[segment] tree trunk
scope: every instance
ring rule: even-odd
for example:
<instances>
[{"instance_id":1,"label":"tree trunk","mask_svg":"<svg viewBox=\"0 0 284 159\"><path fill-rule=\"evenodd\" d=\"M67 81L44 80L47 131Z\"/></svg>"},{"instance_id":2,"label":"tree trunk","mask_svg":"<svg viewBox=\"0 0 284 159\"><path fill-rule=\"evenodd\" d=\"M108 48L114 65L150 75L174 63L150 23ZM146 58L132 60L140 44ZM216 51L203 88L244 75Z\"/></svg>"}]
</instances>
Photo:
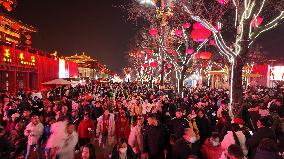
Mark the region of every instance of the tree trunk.
<instances>
[{"instance_id":1,"label":"tree trunk","mask_svg":"<svg viewBox=\"0 0 284 159\"><path fill-rule=\"evenodd\" d=\"M178 85L179 85L178 88L178 93L182 93L183 92L184 84L184 79L187 68L188 67L184 67L181 73L181 77L180 77Z\"/></svg>"}]
</instances>

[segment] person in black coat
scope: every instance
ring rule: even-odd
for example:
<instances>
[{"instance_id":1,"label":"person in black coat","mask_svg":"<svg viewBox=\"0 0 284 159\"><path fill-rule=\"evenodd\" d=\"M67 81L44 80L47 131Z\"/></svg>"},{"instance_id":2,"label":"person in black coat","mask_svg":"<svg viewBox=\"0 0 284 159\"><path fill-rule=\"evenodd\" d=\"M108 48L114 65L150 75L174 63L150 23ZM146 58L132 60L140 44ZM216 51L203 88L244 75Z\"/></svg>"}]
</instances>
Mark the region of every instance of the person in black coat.
<instances>
[{"instance_id":1,"label":"person in black coat","mask_svg":"<svg viewBox=\"0 0 284 159\"><path fill-rule=\"evenodd\" d=\"M187 159L190 157L188 156L194 155L199 156L197 157L202 158L200 151L201 150L201 146L200 142L196 141L196 137L194 132L193 129L189 128L185 128L183 132L183 136L179 139L176 142L173 149L173 154L172 158L175 159Z\"/></svg>"},{"instance_id":2,"label":"person in black coat","mask_svg":"<svg viewBox=\"0 0 284 159\"><path fill-rule=\"evenodd\" d=\"M276 141L276 137L274 132L273 131L270 127L272 124L272 123L268 117L261 117L257 122L257 127L258 127L257 131L253 134L251 138L247 140L247 144L249 147L249 153L251 158L253 158L255 154L257 148L262 139L267 138L271 139L275 141Z\"/></svg>"},{"instance_id":3,"label":"person in black coat","mask_svg":"<svg viewBox=\"0 0 284 159\"><path fill-rule=\"evenodd\" d=\"M262 139L256 151L256 153L254 159L279 159L283 158L279 155L279 152L276 144L274 140L267 138L263 139Z\"/></svg>"},{"instance_id":4,"label":"person in black coat","mask_svg":"<svg viewBox=\"0 0 284 159\"><path fill-rule=\"evenodd\" d=\"M183 131L184 129L189 127L189 125L188 121L184 118L182 116L182 111L179 107L176 111L176 117L175 117L170 120L168 125L170 133L176 136L176 138L180 139L183 135Z\"/></svg>"},{"instance_id":5,"label":"person in black coat","mask_svg":"<svg viewBox=\"0 0 284 159\"><path fill-rule=\"evenodd\" d=\"M165 150L167 150L169 143L169 134L166 128L160 124L159 123L157 118L156 115L151 114L148 118L148 126L146 126L146 127L143 139L144 143L144 150L143 148L144 154L142 155L150 157L148 158L151 159L161 159L165 158L165 153L164 155Z\"/></svg>"},{"instance_id":6,"label":"person in black coat","mask_svg":"<svg viewBox=\"0 0 284 159\"><path fill-rule=\"evenodd\" d=\"M208 119L207 118L204 114L203 110L198 110L197 113L196 122L199 132L201 145L202 144L206 141L205 140L211 136L210 124Z\"/></svg>"}]
</instances>

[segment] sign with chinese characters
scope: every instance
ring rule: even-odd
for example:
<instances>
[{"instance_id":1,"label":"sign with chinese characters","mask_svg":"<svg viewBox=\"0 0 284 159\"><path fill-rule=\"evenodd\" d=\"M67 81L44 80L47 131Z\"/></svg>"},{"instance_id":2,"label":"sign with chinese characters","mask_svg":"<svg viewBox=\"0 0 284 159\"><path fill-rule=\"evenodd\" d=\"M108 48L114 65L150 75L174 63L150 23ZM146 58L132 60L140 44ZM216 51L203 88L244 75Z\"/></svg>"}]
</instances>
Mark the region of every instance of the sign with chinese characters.
<instances>
[{"instance_id":1,"label":"sign with chinese characters","mask_svg":"<svg viewBox=\"0 0 284 159\"><path fill-rule=\"evenodd\" d=\"M4 54L2 55L4 55L3 60L5 62L11 63L12 61L10 50L10 48L9 50L8 48L4 50Z\"/></svg>"},{"instance_id":2,"label":"sign with chinese characters","mask_svg":"<svg viewBox=\"0 0 284 159\"><path fill-rule=\"evenodd\" d=\"M26 65L35 66L36 60L36 59L34 55L28 56L26 55L25 57L25 54L21 52L20 54L19 52L19 56L20 62L21 64Z\"/></svg>"}]
</instances>

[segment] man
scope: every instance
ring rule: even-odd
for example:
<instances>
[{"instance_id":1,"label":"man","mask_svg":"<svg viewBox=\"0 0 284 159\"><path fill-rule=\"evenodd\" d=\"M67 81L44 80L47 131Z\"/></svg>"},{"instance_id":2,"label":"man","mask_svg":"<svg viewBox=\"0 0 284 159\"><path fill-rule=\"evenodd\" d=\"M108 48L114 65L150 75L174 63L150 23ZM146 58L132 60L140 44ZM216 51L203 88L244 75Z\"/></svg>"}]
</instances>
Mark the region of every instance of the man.
<instances>
[{"instance_id":1,"label":"man","mask_svg":"<svg viewBox=\"0 0 284 159\"><path fill-rule=\"evenodd\" d=\"M138 117L137 120L137 125L133 128L132 129L129 136L128 141L129 144L132 148L134 152L137 156L140 156L143 151L143 134L142 130L143 126L143 122L144 122L142 117Z\"/></svg>"},{"instance_id":2,"label":"man","mask_svg":"<svg viewBox=\"0 0 284 159\"><path fill-rule=\"evenodd\" d=\"M276 141L276 137L274 132L273 131L270 127L272 124L269 118L267 117L261 117L257 122L257 128L258 128L256 132L252 135L252 137L247 140L247 145L250 147L251 151L251 157L253 158L254 155L256 151L256 149L262 139L267 138L274 139L272 140Z\"/></svg>"},{"instance_id":3,"label":"man","mask_svg":"<svg viewBox=\"0 0 284 159\"><path fill-rule=\"evenodd\" d=\"M91 115L93 120L96 121L97 121L98 118L102 115L103 115L103 109L101 105L101 102L99 101L92 101L92 107L91 112L92 114Z\"/></svg>"},{"instance_id":4,"label":"man","mask_svg":"<svg viewBox=\"0 0 284 159\"><path fill-rule=\"evenodd\" d=\"M78 141L78 135L75 130L75 125L73 123L69 123L68 125L67 123L66 131L64 135L64 137L62 141L63 143L62 147L59 148L57 153L59 158L60 159L74 159L74 149Z\"/></svg>"},{"instance_id":5,"label":"man","mask_svg":"<svg viewBox=\"0 0 284 159\"><path fill-rule=\"evenodd\" d=\"M39 117L35 115L31 118L31 122L26 126L25 132L24 130L24 135L28 137L27 153L26 154L25 159L29 159L31 151L31 148L34 147L36 149L37 153L37 158L40 158L40 145L39 140L43 133L43 130L44 128L42 123L40 123L39 118Z\"/></svg>"},{"instance_id":6,"label":"man","mask_svg":"<svg viewBox=\"0 0 284 159\"><path fill-rule=\"evenodd\" d=\"M178 108L175 114L177 116L173 118L169 123L169 127L170 133L175 135L176 138L181 138L183 134L183 130L188 127L189 127L189 125L188 121L184 118L182 117L183 113L182 115L182 109L180 108Z\"/></svg>"},{"instance_id":7,"label":"man","mask_svg":"<svg viewBox=\"0 0 284 159\"><path fill-rule=\"evenodd\" d=\"M164 152L167 152L167 148L169 143L169 135L167 131L159 122L155 114L150 114L147 120L148 120L148 126L146 126L146 130L145 130L143 142L144 144L144 149L143 147L144 154L142 154L146 157L149 157L149 159L161 159L165 158L166 153Z\"/></svg>"},{"instance_id":8,"label":"man","mask_svg":"<svg viewBox=\"0 0 284 159\"><path fill-rule=\"evenodd\" d=\"M233 144L229 146L227 152L225 156L227 157L223 158L225 157L223 155L221 159L247 159L246 158L244 155L242 150L240 146L236 144Z\"/></svg>"},{"instance_id":9,"label":"man","mask_svg":"<svg viewBox=\"0 0 284 159\"><path fill-rule=\"evenodd\" d=\"M183 136L179 139L176 142L173 149L173 158L176 159L186 159L191 155L195 155L200 156L200 146L199 142L196 142L196 137L194 132L193 129L189 128L185 128L183 132Z\"/></svg>"}]
</instances>

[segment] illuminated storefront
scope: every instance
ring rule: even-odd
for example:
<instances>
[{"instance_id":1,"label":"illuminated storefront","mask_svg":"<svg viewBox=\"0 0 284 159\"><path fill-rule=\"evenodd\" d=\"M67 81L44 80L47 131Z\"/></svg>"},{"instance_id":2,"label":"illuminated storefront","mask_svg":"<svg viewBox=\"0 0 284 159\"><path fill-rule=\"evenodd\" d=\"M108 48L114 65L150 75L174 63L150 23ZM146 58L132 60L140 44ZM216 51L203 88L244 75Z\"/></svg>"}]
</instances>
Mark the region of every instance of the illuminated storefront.
<instances>
[{"instance_id":1,"label":"illuminated storefront","mask_svg":"<svg viewBox=\"0 0 284 159\"><path fill-rule=\"evenodd\" d=\"M20 89L28 90L39 89L42 87L41 83L57 78L67 78L70 76L78 76L78 67L76 63L68 61L50 57L40 55L39 51L35 51L35 53L31 53L29 49L21 50L13 46L7 46L1 45L0 48L0 90L7 90L13 92ZM60 72L60 67L63 71L63 73ZM64 66L60 66L63 62Z\"/></svg>"}]
</instances>

